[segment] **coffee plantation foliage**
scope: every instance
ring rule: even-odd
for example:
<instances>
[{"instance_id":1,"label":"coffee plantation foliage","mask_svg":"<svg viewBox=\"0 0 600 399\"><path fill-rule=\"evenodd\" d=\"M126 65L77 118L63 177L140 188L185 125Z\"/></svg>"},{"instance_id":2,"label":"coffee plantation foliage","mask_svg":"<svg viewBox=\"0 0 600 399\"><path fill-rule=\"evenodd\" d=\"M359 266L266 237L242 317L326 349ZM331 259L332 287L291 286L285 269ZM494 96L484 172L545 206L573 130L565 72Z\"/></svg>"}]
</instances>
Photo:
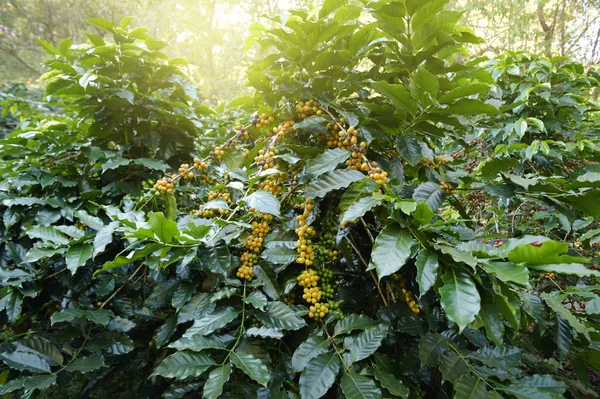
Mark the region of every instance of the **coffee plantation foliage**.
<instances>
[{"instance_id":1,"label":"coffee plantation foliage","mask_svg":"<svg viewBox=\"0 0 600 399\"><path fill-rule=\"evenodd\" d=\"M252 22L249 45L262 47L266 56L248 71L248 81L257 93L214 110L199 104L182 59L170 59L160 51L165 45L143 31L96 18L89 22L107 35L89 34L87 44L42 44L49 53L43 99L23 87L2 89L2 126L12 126L1 141L1 210L0 303L2 326L0 393L6 397L47 398L335 398L597 398L600 364L600 286L597 281L600 205L598 75L565 58L549 59L509 52L493 60L469 58L468 45L481 42L468 28L456 25L461 13L445 10L446 1L378 1L363 5L329 0L318 10L271 17L268 27Z\"/></svg>"}]
</instances>

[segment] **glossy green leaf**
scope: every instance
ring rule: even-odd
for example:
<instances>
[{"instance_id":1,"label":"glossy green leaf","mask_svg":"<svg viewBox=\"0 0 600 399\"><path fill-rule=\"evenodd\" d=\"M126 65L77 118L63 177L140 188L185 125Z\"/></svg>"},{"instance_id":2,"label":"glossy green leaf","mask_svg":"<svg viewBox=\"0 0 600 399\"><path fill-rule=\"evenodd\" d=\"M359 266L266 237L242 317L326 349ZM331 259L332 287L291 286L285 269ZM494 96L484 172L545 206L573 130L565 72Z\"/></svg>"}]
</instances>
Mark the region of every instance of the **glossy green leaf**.
<instances>
[{"instance_id":1,"label":"glossy green leaf","mask_svg":"<svg viewBox=\"0 0 600 399\"><path fill-rule=\"evenodd\" d=\"M379 279L392 274L401 269L406 263L411 255L411 248L415 241L412 235L408 230L402 229L396 225L387 225L380 233L376 239L371 256L371 263L369 267L376 269Z\"/></svg>"},{"instance_id":2,"label":"glossy green leaf","mask_svg":"<svg viewBox=\"0 0 600 399\"><path fill-rule=\"evenodd\" d=\"M337 354L323 353L312 359L305 367L301 374L299 382L300 388L300 397L308 399L317 399L323 397L333 385L340 368L341 363Z\"/></svg>"},{"instance_id":3,"label":"glossy green leaf","mask_svg":"<svg viewBox=\"0 0 600 399\"><path fill-rule=\"evenodd\" d=\"M421 249L416 259L415 263L417 270L417 275L416 280L419 286L419 296L422 296L434 286L437 280L438 276L439 262L436 254L425 249Z\"/></svg>"},{"instance_id":4,"label":"glossy green leaf","mask_svg":"<svg viewBox=\"0 0 600 399\"><path fill-rule=\"evenodd\" d=\"M203 397L207 399L216 399L220 397L223 391L223 387L226 382L229 381L230 375L232 371L232 367L230 363L226 364L226 365L214 368L209 374L203 389Z\"/></svg>"},{"instance_id":5,"label":"glossy green leaf","mask_svg":"<svg viewBox=\"0 0 600 399\"><path fill-rule=\"evenodd\" d=\"M249 208L253 208L260 212L272 215L276 217L280 217L280 205L279 201L272 193L262 190L258 190L243 199L246 203Z\"/></svg>"},{"instance_id":6,"label":"glossy green leaf","mask_svg":"<svg viewBox=\"0 0 600 399\"><path fill-rule=\"evenodd\" d=\"M152 374L170 378L182 379L190 377L198 377L211 367L216 364L210 357L205 354L186 351L180 351L182 352L177 352L165 358Z\"/></svg>"},{"instance_id":7,"label":"glossy green leaf","mask_svg":"<svg viewBox=\"0 0 600 399\"><path fill-rule=\"evenodd\" d=\"M382 394L380 390L372 379L356 373L351 372L349 373L344 373L341 379L340 385L346 398L353 399L378 399L382 398Z\"/></svg>"},{"instance_id":8,"label":"glossy green leaf","mask_svg":"<svg viewBox=\"0 0 600 399\"><path fill-rule=\"evenodd\" d=\"M306 193L309 198L316 198L323 197L330 192L344 188L355 182L363 179L365 175L358 171L350 169L341 169L339 170L335 170L319 177L319 178L310 182L306 187Z\"/></svg>"},{"instance_id":9,"label":"glossy green leaf","mask_svg":"<svg viewBox=\"0 0 600 399\"><path fill-rule=\"evenodd\" d=\"M230 356L231 361L234 366L244 372L249 377L261 385L266 386L269 381L270 377L269 371L265 364L262 361L251 354L234 352Z\"/></svg>"},{"instance_id":10,"label":"glossy green leaf","mask_svg":"<svg viewBox=\"0 0 600 399\"><path fill-rule=\"evenodd\" d=\"M444 309L448 318L456 323L461 331L470 323L474 320L481 308L481 300L477 289L471 277L465 271L450 268L442 277L444 284L439 290L442 308Z\"/></svg>"}]
</instances>

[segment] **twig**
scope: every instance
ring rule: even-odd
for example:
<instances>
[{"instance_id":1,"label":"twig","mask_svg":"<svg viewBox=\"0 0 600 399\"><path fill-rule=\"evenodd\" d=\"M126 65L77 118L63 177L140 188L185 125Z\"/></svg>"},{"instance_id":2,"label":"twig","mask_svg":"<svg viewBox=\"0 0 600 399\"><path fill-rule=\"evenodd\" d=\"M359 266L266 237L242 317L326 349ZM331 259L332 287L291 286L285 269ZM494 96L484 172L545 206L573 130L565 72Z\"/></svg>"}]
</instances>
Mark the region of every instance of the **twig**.
<instances>
[{"instance_id":1,"label":"twig","mask_svg":"<svg viewBox=\"0 0 600 399\"><path fill-rule=\"evenodd\" d=\"M369 274L370 274L380 295L385 306L389 306L386 298L379 284L375 275L372 270L369 270ZM368 270L368 264L364 259L360 253L360 252L353 243L347 236L346 239L361 261L365 266Z\"/></svg>"}]
</instances>

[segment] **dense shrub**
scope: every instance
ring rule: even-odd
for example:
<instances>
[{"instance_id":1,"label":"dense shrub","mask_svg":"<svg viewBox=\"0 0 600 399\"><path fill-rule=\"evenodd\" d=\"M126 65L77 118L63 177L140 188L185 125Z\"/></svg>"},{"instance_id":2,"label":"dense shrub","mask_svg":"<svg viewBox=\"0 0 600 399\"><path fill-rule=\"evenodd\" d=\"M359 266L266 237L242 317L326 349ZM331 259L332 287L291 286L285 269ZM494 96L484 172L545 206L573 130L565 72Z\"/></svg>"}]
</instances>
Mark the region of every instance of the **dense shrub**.
<instances>
[{"instance_id":1,"label":"dense shrub","mask_svg":"<svg viewBox=\"0 0 600 399\"><path fill-rule=\"evenodd\" d=\"M597 252L600 235L597 105L590 93L598 86L597 75L570 61L509 53L494 60L470 59L464 45L481 41L467 28L456 25L461 13L445 10L446 1L373 1L366 8L336 0L309 14L300 11L272 19L273 29L254 23L252 41L267 54L247 72L256 94L215 111L199 105L178 60L169 59L159 51L165 45L139 31L96 18L90 22L112 34L113 43L91 34L87 45L50 47L45 98L61 111L52 115L43 110L0 142L2 160L2 240L0 306L4 323L0 393L33 397L143 397L380 398L384 397L529 398L595 397L600 366Z\"/></svg>"}]
</instances>

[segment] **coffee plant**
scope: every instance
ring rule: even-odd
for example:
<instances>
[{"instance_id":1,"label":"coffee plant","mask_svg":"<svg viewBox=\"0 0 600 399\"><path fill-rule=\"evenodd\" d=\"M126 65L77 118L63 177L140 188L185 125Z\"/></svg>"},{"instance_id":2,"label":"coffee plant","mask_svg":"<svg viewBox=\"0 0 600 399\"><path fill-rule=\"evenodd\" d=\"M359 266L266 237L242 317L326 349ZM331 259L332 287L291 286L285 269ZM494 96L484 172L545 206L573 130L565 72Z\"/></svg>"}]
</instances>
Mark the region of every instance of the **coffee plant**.
<instances>
[{"instance_id":1,"label":"coffee plant","mask_svg":"<svg viewBox=\"0 0 600 399\"><path fill-rule=\"evenodd\" d=\"M90 35L88 44L43 45L50 54L43 107L10 106L9 112L16 128L0 141L2 184L0 316L2 323L0 393L8 397L75 398L135 397L192 398L597 398L600 364L600 291L597 253L600 246L600 199L598 75L565 58L550 59L508 52L492 60L469 57L469 44L482 42L470 29L457 25L461 13L446 9L447 1L386 0L361 3L327 0L320 9L266 17L268 25L252 23L248 46L259 46L265 56L246 73L256 93L214 110L199 104L181 61L164 55L162 44L141 29L127 30L128 18L117 25L99 18L89 21L108 35Z\"/></svg>"}]
</instances>

